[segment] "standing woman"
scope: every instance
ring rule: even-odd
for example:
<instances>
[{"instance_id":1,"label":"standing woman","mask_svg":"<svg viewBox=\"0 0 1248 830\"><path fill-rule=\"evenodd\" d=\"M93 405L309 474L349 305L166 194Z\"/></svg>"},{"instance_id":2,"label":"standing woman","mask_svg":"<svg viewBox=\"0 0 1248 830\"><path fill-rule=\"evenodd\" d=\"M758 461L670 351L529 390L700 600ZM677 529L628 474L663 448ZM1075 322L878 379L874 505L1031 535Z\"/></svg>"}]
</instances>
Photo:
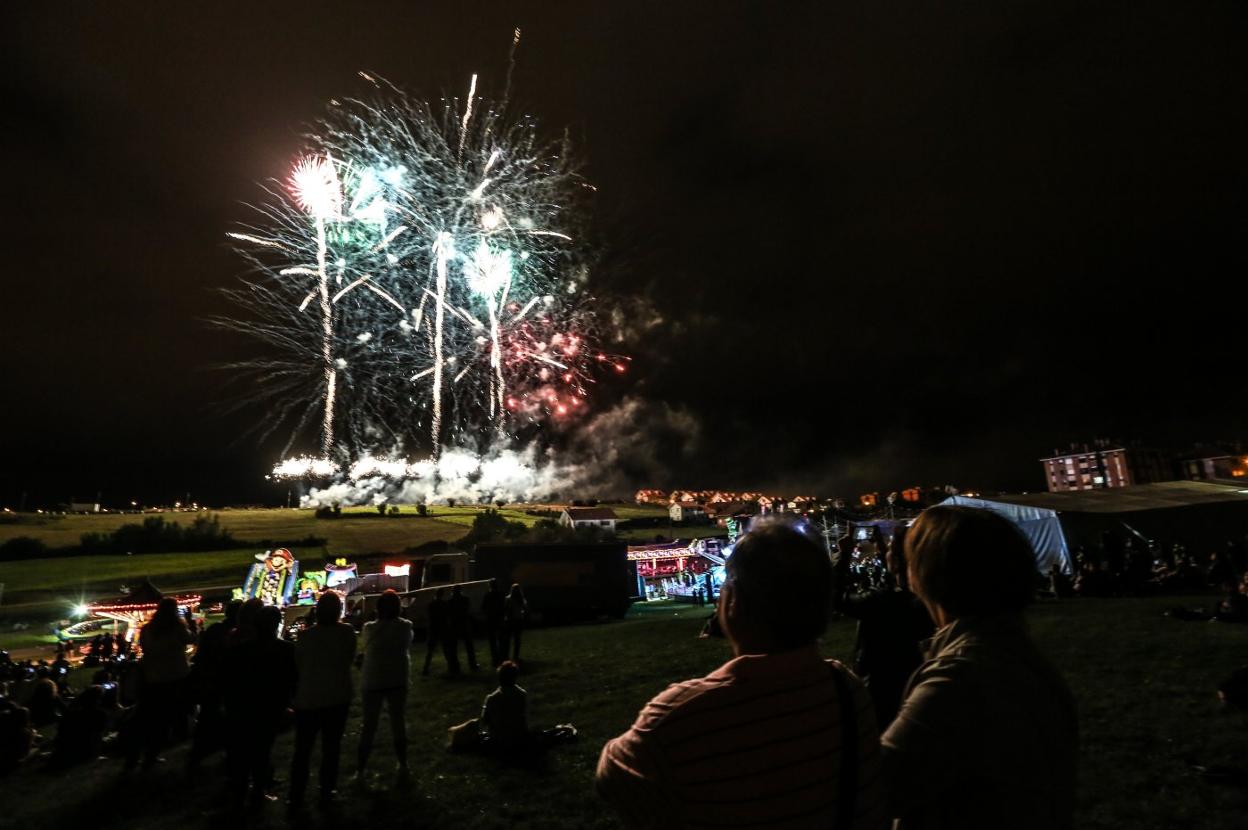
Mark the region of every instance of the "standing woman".
<instances>
[{"instance_id":1,"label":"standing woman","mask_svg":"<svg viewBox=\"0 0 1248 830\"><path fill-rule=\"evenodd\" d=\"M316 623L301 633L295 645L297 684L294 700L295 738L289 794L290 805L293 810L300 810L306 791L312 753L318 733L321 739L320 794L322 803L334 800L337 785L341 747L353 691L352 666L356 652L356 635L354 629L342 621L342 600L337 592L328 589L318 599L315 612Z\"/></svg>"},{"instance_id":2,"label":"standing woman","mask_svg":"<svg viewBox=\"0 0 1248 830\"><path fill-rule=\"evenodd\" d=\"M410 649L413 638L413 624L401 615L402 608L399 596L393 589L387 589L377 602L377 619L364 625L362 636L363 666L362 691L363 721L358 753L357 782L363 782L383 704L388 710L399 776L408 776L405 711L410 672Z\"/></svg>"},{"instance_id":3,"label":"standing woman","mask_svg":"<svg viewBox=\"0 0 1248 830\"><path fill-rule=\"evenodd\" d=\"M186 626L174 598L164 597L159 602L152 618L141 630L139 640L142 653L139 669L141 682L138 697L137 721L140 740L133 743L127 754L127 767L132 768L138 763L141 750L145 768L156 762L163 745L179 716L186 717L185 684L190 672L186 649L193 643L193 636Z\"/></svg>"},{"instance_id":4,"label":"standing woman","mask_svg":"<svg viewBox=\"0 0 1248 830\"><path fill-rule=\"evenodd\" d=\"M1078 726L1073 698L1060 674L1039 651L1024 626L1023 611L1034 595L1038 574L1032 547L1013 524L993 512L959 506L935 506L923 512L904 539L911 588L928 609L937 627L922 663L910 679L901 711L881 739L885 781L896 830L956 828L1022 828L1026 830L1053 830L1073 827Z\"/></svg>"},{"instance_id":5,"label":"standing woman","mask_svg":"<svg viewBox=\"0 0 1248 830\"><path fill-rule=\"evenodd\" d=\"M512 585L504 604L503 624L501 638L500 656L506 660L509 643L512 650L511 660L518 663L521 644L521 635L528 613L528 607L521 586L517 583Z\"/></svg>"}]
</instances>

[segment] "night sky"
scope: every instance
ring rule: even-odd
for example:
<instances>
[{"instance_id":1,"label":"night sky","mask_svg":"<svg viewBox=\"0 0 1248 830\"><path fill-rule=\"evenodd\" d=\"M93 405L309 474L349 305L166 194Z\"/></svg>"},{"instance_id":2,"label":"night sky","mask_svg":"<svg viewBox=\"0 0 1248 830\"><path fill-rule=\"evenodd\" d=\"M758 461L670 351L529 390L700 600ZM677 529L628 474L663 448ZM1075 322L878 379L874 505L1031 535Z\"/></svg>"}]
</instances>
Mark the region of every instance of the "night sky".
<instances>
[{"instance_id":1,"label":"night sky","mask_svg":"<svg viewBox=\"0 0 1248 830\"><path fill-rule=\"evenodd\" d=\"M644 297L666 321L632 346L634 371L597 395L604 410L629 395L697 418L697 443L665 458L657 485L763 487L853 495L865 488L953 482L974 489L1043 489L1039 458L1059 445L1105 436L1174 445L1242 437L1248 389L1243 377L1248 66L1242 3L857 3L625 2L154 3L97 2L6 4L0 53L6 254L0 298L0 505L45 504L102 493L105 503L191 498L216 503L285 498L262 480L278 449L242 435L264 412L228 412L227 375L214 367L247 354L247 343L205 325L245 266L224 240L266 178L284 175L301 148L300 131L332 97L362 93L358 70L376 72L417 96L463 95L474 71L487 94L501 91L513 26L523 27L512 96L554 133L568 126L598 190L592 228L607 249L597 293Z\"/></svg>"}]
</instances>

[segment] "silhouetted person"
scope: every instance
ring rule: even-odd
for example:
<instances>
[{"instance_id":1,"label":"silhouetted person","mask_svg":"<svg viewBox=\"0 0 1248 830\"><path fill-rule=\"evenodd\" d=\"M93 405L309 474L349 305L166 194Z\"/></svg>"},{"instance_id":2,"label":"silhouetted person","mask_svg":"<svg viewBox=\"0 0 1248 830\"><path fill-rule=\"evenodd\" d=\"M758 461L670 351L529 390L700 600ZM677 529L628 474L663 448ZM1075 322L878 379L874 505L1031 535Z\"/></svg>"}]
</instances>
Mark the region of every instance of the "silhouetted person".
<instances>
[{"instance_id":1,"label":"silhouetted person","mask_svg":"<svg viewBox=\"0 0 1248 830\"><path fill-rule=\"evenodd\" d=\"M471 607L469 599L463 595L460 585L453 585L452 594L448 604L448 619L451 636L458 642L462 640L468 664L473 671L477 671L479 667L476 659L472 628Z\"/></svg>"},{"instance_id":2,"label":"silhouetted person","mask_svg":"<svg viewBox=\"0 0 1248 830\"><path fill-rule=\"evenodd\" d=\"M817 641L826 627L831 608L832 566L823 548L793 528L776 522L761 522L740 540L725 566L727 577L720 592L719 613L735 657L710 674L672 685L644 707L629 731L605 744L597 768L598 790L630 826L720 826L878 828L884 825L877 735L868 691L840 663L820 657Z\"/></svg>"},{"instance_id":3,"label":"silhouetted person","mask_svg":"<svg viewBox=\"0 0 1248 830\"><path fill-rule=\"evenodd\" d=\"M1226 546L1226 554L1234 572L1241 574L1248 572L1248 540L1241 539L1228 542Z\"/></svg>"},{"instance_id":4,"label":"silhouetted person","mask_svg":"<svg viewBox=\"0 0 1248 830\"><path fill-rule=\"evenodd\" d=\"M103 660L110 660L113 656L115 645L113 634L105 632L101 642L101 650L100 655Z\"/></svg>"},{"instance_id":5,"label":"silhouetted person","mask_svg":"<svg viewBox=\"0 0 1248 830\"><path fill-rule=\"evenodd\" d=\"M412 623L401 616L401 602L396 592L389 588L379 599L377 605L377 619L364 625L361 646L364 656L361 681L363 718L358 754L358 776L362 779L366 770L383 703L387 708L400 776L407 776L407 744L405 711L410 673L410 649L412 642Z\"/></svg>"},{"instance_id":6,"label":"silhouetted person","mask_svg":"<svg viewBox=\"0 0 1248 830\"><path fill-rule=\"evenodd\" d=\"M35 733L30 721L28 710L9 699L0 696L0 774L10 772L29 756L34 744Z\"/></svg>"},{"instance_id":7,"label":"silhouetted person","mask_svg":"<svg viewBox=\"0 0 1248 830\"><path fill-rule=\"evenodd\" d=\"M32 693L26 706L30 714L31 725L38 730L45 730L58 722L64 712L64 703L60 697L56 683L48 677L40 677L36 682Z\"/></svg>"},{"instance_id":8,"label":"silhouetted person","mask_svg":"<svg viewBox=\"0 0 1248 830\"><path fill-rule=\"evenodd\" d=\"M1023 626L1022 611L1033 598L1037 567L1031 546L1014 525L996 513L964 507L938 506L923 512L907 534L905 547L911 585L939 628L927 647L927 658L911 678L902 709L881 740L890 813L898 819L897 828L1068 828L1073 826L1077 725L1073 698L1061 676L1039 652Z\"/></svg>"},{"instance_id":9,"label":"silhouetted person","mask_svg":"<svg viewBox=\"0 0 1248 830\"><path fill-rule=\"evenodd\" d=\"M446 653L446 642L448 638L449 620L447 603L444 597L445 588L438 588L435 593L435 598L430 603L427 609L427 650L422 675L428 675L435 652L438 648L442 648L449 668L451 668L452 655Z\"/></svg>"},{"instance_id":10,"label":"silhouetted person","mask_svg":"<svg viewBox=\"0 0 1248 830\"><path fill-rule=\"evenodd\" d=\"M520 668L515 663L509 660L500 664L497 671L498 687L485 698L481 715L482 738L485 748L505 754L513 754L524 749L529 739L527 715L527 692L516 684Z\"/></svg>"},{"instance_id":11,"label":"silhouetted person","mask_svg":"<svg viewBox=\"0 0 1248 830\"><path fill-rule=\"evenodd\" d=\"M483 599L481 608L485 621L486 633L489 644L492 665L496 667L506 658L501 641L505 602L505 596L499 587L495 579L491 579L488 591Z\"/></svg>"},{"instance_id":12,"label":"silhouetted person","mask_svg":"<svg viewBox=\"0 0 1248 830\"><path fill-rule=\"evenodd\" d=\"M505 600L503 622L500 640L500 653L503 658L507 658L509 647L511 652L511 660L518 662L521 644L521 637L528 615L528 608L523 591L519 584L513 584Z\"/></svg>"},{"instance_id":13,"label":"silhouetted person","mask_svg":"<svg viewBox=\"0 0 1248 830\"><path fill-rule=\"evenodd\" d=\"M227 723L227 768L231 805L236 808L241 807L251 785L251 799L257 803L276 798L268 792L272 782L271 751L278 729L294 694L297 674L293 644L277 638L283 615L275 606L264 606L250 612L246 604L240 611L239 637L230 646L226 660L225 704Z\"/></svg>"},{"instance_id":14,"label":"silhouetted person","mask_svg":"<svg viewBox=\"0 0 1248 830\"><path fill-rule=\"evenodd\" d=\"M105 705L105 691L102 686L92 685L79 694L68 707L57 730L52 759L54 765L62 767L93 760L99 756L103 747L103 739L108 726L109 717Z\"/></svg>"},{"instance_id":15,"label":"silhouetted person","mask_svg":"<svg viewBox=\"0 0 1248 830\"><path fill-rule=\"evenodd\" d=\"M188 763L193 766L207 756L223 747L225 663L229 637L236 625L241 602L233 601L226 604L223 620L208 626L199 637L191 668L191 681L193 692L199 706Z\"/></svg>"},{"instance_id":16,"label":"silhouetted person","mask_svg":"<svg viewBox=\"0 0 1248 830\"><path fill-rule=\"evenodd\" d=\"M66 657L64 653L58 654L51 667L51 676L55 683L59 693L63 695L68 692L68 675L71 665Z\"/></svg>"},{"instance_id":17,"label":"silhouetted person","mask_svg":"<svg viewBox=\"0 0 1248 830\"><path fill-rule=\"evenodd\" d=\"M84 662L84 666L89 667L97 666L100 662L102 653L102 635L97 635L92 638L88 647L88 652Z\"/></svg>"},{"instance_id":18,"label":"silhouetted person","mask_svg":"<svg viewBox=\"0 0 1248 830\"><path fill-rule=\"evenodd\" d=\"M1220 588L1229 580L1235 580L1238 576L1233 570L1228 557L1222 552L1215 552L1209 556L1209 566L1206 572L1206 580L1208 585Z\"/></svg>"},{"instance_id":19,"label":"silhouetted person","mask_svg":"<svg viewBox=\"0 0 1248 830\"><path fill-rule=\"evenodd\" d=\"M838 541L839 555L834 573L841 587L834 592L834 609L858 621L853 670L864 682L872 699L879 728L886 728L898 711L906 684L911 674L922 662L920 643L935 632L927 609L908 589L903 542L906 529L899 527L885 553L883 544L879 542L879 551L885 558L887 573L882 587L859 593L849 592L849 564L854 543L851 533Z\"/></svg>"},{"instance_id":20,"label":"silhouetted person","mask_svg":"<svg viewBox=\"0 0 1248 830\"><path fill-rule=\"evenodd\" d=\"M1248 595L1242 592L1240 583L1232 577L1224 580L1222 587L1224 594L1218 605L1218 609L1215 617L1219 622L1238 623L1248 622Z\"/></svg>"},{"instance_id":21,"label":"silhouetted person","mask_svg":"<svg viewBox=\"0 0 1248 830\"><path fill-rule=\"evenodd\" d=\"M305 797L311 757L317 735L321 735L320 796L322 801L332 800L337 785L342 744L353 688L351 667L356 651L356 635L351 626L341 621L342 601L337 593L328 590L317 600L315 623L300 634L295 650L298 678L294 701L295 721L295 744L289 795L292 808L298 808Z\"/></svg>"},{"instance_id":22,"label":"silhouetted person","mask_svg":"<svg viewBox=\"0 0 1248 830\"><path fill-rule=\"evenodd\" d=\"M154 764L175 722L186 717L186 681L190 670L186 651L193 641L181 618L176 601L171 597L164 597L159 602L151 620L140 630L139 641L142 655L139 667L140 671L136 728L139 740L131 742L127 759L128 768L136 765L141 750L145 767Z\"/></svg>"}]
</instances>

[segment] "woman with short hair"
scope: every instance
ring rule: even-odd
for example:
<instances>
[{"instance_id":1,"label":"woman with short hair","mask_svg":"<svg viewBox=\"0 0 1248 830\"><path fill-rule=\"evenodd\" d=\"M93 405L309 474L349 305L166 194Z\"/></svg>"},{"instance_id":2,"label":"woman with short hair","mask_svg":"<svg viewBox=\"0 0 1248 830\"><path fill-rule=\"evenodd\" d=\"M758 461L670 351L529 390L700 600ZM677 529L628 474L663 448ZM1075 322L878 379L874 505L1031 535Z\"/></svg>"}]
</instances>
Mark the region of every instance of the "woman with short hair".
<instances>
[{"instance_id":1,"label":"woman with short hair","mask_svg":"<svg viewBox=\"0 0 1248 830\"><path fill-rule=\"evenodd\" d=\"M890 809L900 828L1070 828L1073 824L1078 723L1073 698L1060 674L1037 649L1023 624L1022 613L1033 597L1038 576L1032 547L1012 523L992 511L956 506L936 506L922 513L907 535L905 546L911 588L927 607L938 629L927 645L926 659L911 677L901 712L881 739Z\"/></svg>"}]
</instances>

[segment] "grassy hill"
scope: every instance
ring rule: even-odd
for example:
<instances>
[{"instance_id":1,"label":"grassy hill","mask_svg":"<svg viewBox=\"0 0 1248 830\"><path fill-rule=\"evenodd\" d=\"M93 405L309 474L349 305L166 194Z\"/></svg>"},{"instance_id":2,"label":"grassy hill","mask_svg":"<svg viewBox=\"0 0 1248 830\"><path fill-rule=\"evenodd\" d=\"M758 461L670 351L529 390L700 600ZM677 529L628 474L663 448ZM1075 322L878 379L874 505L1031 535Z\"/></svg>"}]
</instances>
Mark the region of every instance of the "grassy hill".
<instances>
[{"instance_id":1,"label":"grassy hill","mask_svg":"<svg viewBox=\"0 0 1248 830\"><path fill-rule=\"evenodd\" d=\"M451 541L462 536L476 513L486 508L431 508L429 517L419 517L413 507L402 508L399 516L380 516L375 509L348 508L336 519L317 519L311 509L269 509L212 511L223 527L240 540L297 539L313 536L327 538L330 550L346 555L375 552L396 552L436 539ZM48 516L23 514L21 522L0 523L0 542L19 536L34 537L52 548L76 545L83 533L108 533L125 524L139 523L152 515L189 525L201 513L183 512ZM522 520L526 518L521 511L507 511L511 519Z\"/></svg>"},{"instance_id":2,"label":"grassy hill","mask_svg":"<svg viewBox=\"0 0 1248 830\"><path fill-rule=\"evenodd\" d=\"M346 508L338 518L320 519L309 509L220 510L212 513L237 540L254 543L254 548L186 553L74 556L0 562L0 586L4 587L0 618L44 618L57 616L83 596L115 594L122 584L145 576L166 591L198 585L240 584L263 540L296 540L314 536L326 539L325 548L296 548L296 556L319 559L326 554L354 558L381 558L434 541L456 542L467 533L477 515L487 506L430 506L427 516L420 516L413 506L401 506L399 515L380 515L372 508ZM82 515L10 514L0 522L0 542L20 536L37 538L50 548L74 546L84 533L110 533L125 524L134 524L154 516L188 525L204 512L166 512L162 513ZM539 511L557 508L552 505L509 505L499 511L504 518L531 526L542 517ZM622 533L627 540L651 540L657 534L707 532L713 529L660 527ZM660 517L667 515L661 507L612 505L621 518ZM7 632L0 632L0 644L12 645Z\"/></svg>"},{"instance_id":3,"label":"grassy hill","mask_svg":"<svg viewBox=\"0 0 1248 830\"><path fill-rule=\"evenodd\" d=\"M476 515L489 508L485 506L430 506L426 517L419 516L414 506L403 505L398 516L382 516L373 508L359 507L345 508L339 518L318 520L311 508L226 509L209 512L219 518L221 525L240 540L283 539L300 539L311 535L326 538L331 551L349 554L397 552L435 539L456 540L464 534ZM110 533L125 524L139 523L152 515L187 525L204 512L170 512L163 513L62 515L40 514L8 514L0 517L0 543L19 536L37 538L51 548L75 546L84 533ZM507 505L499 511L506 519L532 525L541 518L526 511L557 510L556 505ZM666 511L658 506L610 505L621 519L666 516Z\"/></svg>"},{"instance_id":4,"label":"grassy hill","mask_svg":"<svg viewBox=\"0 0 1248 830\"><path fill-rule=\"evenodd\" d=\"M336 816L313 812L312 827L367 821L370 826L482 828L614 828L620 825L594 794L592 773L603 742L627 727L645 701L673 681L705 673L729 656L724 641L695 639L707 610L659 602L635 607L624 621L534 630L526 634L523 685L530 693L531 721L536 727L571 721L580 729L580 742L555 749L544 771L505 769L483 758L448 755L444 750L447 727L475 715L493 682L486 672L457 679L415 676L408 704L414 785L402 789L379 773L369 793L346 793ZM1211 830L1235 826L1243 808L1243 790L1208 783L1191 774L1187 761L1248 766L1244 740L1248 714L1220 710L1213 689L1222 676L1241 663L1248 644L1248 627L1177 622L1161 616L1161 611L1182 599L1077 600L1036 606L1028 616L1035 637L1065 675L1078 701L1082 725L1077 826L1094 830L1114 828ZM132 777L120 799L121 761L97 760L64 775L47 775L32 763L0 785L23 796L6 801L5 819L15 827L39 825L162 830L212 826L220 808L221 770L216 759L193 781L182 769L184 747L168 753L171 761L146 776ZM838 619L823 640L824 654L847 659L853 642L854 623ZM344 775L350 771L359 733L358 701L353 709L344 746ZM392 768L388 732L382 724L373 768L382 774ZM279 777L288 778L291 734L279 736L275 758ZM281 811L276 805L247 823L254 827L287 827Z\"/></svg>"}]
</instances>

